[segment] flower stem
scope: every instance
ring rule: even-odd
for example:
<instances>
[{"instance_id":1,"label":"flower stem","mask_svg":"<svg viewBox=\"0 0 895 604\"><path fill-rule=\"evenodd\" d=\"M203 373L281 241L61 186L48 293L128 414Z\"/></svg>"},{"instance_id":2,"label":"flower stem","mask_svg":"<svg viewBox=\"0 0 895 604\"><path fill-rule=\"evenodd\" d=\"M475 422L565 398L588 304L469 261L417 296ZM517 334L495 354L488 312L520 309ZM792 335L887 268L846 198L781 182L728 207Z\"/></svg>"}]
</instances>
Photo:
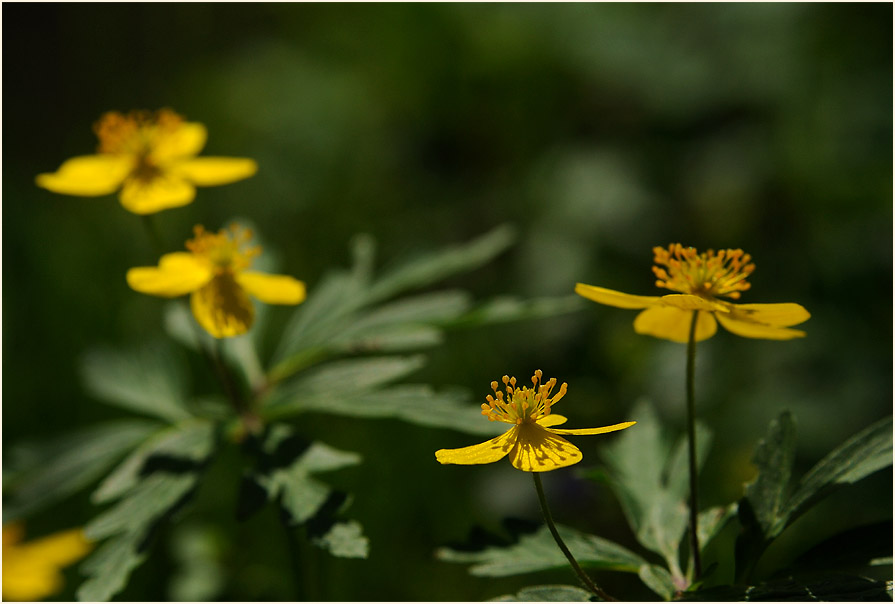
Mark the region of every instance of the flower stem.
<instances>
[{"instance_id":1,"label":"flower stem","mask_svg":"<svg viewBox=\"0 0 895 604\"><path fill-rule=\"evenodd\" d=\"M547 503L539 473L531 472L545 521L554 539L576 573L583 583L595 594L606 601L618 601L609 595L593 582L580 566L560 536L557 530Z\"/></svg>"},{"instance_id":2,"label":"flower stem","mask_svg":"<svg viewBox=\"0 0 895 604\"><path fill-rule=\"evenodd\" d=\"M686 387L689 464L690 507L689 522L689 540L695 581L701 577L701 564L698 537L698 506L696 442L694 380L695 370L696 342L695 337L699 311L694 309L691 321L687 347Z\"/></svg>"}]
</instances>

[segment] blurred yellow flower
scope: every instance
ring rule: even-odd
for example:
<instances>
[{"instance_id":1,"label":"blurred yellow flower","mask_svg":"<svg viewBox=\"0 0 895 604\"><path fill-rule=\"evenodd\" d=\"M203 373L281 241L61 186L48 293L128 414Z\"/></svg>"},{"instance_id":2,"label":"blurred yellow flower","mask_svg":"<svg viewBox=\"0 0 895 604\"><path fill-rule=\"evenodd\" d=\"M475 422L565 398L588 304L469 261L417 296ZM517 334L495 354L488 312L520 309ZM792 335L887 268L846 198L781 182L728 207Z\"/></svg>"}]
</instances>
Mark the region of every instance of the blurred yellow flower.
<instances>
[{"instance_id":1,"label":"blurred yellow flower","mask_svg":"<svg viewBox=\"0 0 895 604\"><path fill-rule=\"evenodd\" d=\"M217 234L206 232L200 224L194 228L195 238L186 242L187 252L176 252L163 255L157 267L141 267L129 269L126 276L130 288L142 293L169 298L190 294L192 312L198 323L216 339L244 334L252 325L254 318L254 307L249 295L269 304L295 305L302 302L306 295L305 284L287 275L272 275L248 270L253 258L261 253L260 247L243 248L251 236L251 231L234 224L228 230L221 230Z\"/></svg>"},{"instance_id":2,"label":"blurred yellow flower","mask_svg":"<svg viewBox=\"0 0 895 604\"><path fill-rule=\"evenodd\" d=\"M182 117L167 108L153 112L133 111L125 115L119 112L106 112L93 127L99 141L98 154L75 157L64 162L56 172L36 176L36 185L54 192L80 196L102 196L120 190L119 200L126 209L137 214L150 214L166 209L187 205L194 200L196 186L211 186L227 184L250 177L258 171L256 161L246 158L196 157L205 145L207 134L205 126L199 123L184 121Z\"/></svg>"},{"instance_id":3,"label":"blurred yellow flower","mask_svg":"<svg viewBox=\"0 0 895 604\"><path fill-rule=\"evenodd\" d=\"M635 318L634 329L638 333L683 343L688 341L693 311L698 311L695 341L706 340L716 333L718 322L730 332L743 337L784 340L805 336L805 332L787 328L810 319L808 311L797 303L761 304L735 304L717 298L721 296L736 300L751 286L745 279L756 269L749 255L738 249L713 250L700 254L692 247L685 248L679 242L666 248L654 247L654 270L657 280L655 285L681 293L660 296L638 296L580 283L576 284L575 290L579 295L602 304L629 309L645 309Z\"/></svg>"},{"instance_id":4,"label":"blurred yellow flower","mask_svg":"<svg viewBox=\"0 0 895 604\"><path fill-rule=\"evenodd\" d=\"M493 463L508 455L513 466L520 470L528 472L546 472L577 463L583 458L580 450L558 434L593 435L621 430L632 426L637 422L626 422L605 427L584 429L557 429L551 428L567 421L565 417L551 413L551 406L557 403L567 392L567 384L563 383L556 395L551 398L551 393L556 383L555 377L538 386L542 376L541 370L537 370L532 378L533 387L516 388L516 378L502 377L507 393L498 391L498 381L491 382L495 395L487 395L488 404L482 404L482 413L492 421L500 421L513 425L506 433L483 443L458 449L442 449L436 452L436 459L443 464L457 464L468 465Z\"/></svg>"},{"instance_id":5,"label":"blurred yellow flower","mask_svg":"<svg viewBox=\"0 0 895 604\"><path fill-rule=\"evenodd\" d=\"M75 562L83 557L92 549L92 545L86 538L81 529L73 529L57 533L25 543L21 543L24 531L20 524L9 524L2 527L2 596L4 600L25 601L39 600L58 592L63 586L62 568Z\"/></svg>"}]
</instances>

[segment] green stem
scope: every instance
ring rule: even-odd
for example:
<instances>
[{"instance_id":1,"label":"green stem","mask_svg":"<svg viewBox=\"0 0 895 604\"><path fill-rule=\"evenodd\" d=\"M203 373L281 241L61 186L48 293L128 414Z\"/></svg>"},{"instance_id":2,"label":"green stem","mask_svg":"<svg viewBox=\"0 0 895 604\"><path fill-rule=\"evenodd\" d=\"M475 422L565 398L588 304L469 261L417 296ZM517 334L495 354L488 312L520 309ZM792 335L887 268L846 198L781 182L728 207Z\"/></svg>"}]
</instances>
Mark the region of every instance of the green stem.
<instances>
[{"instance_id":1,"label":"green stem","mask_svg":"<svg viewBox=\"0 0 895 604\"><path fill-rule=\"evenodd\" d=\"M701 573L701 564L698 537L698 507L696 442L694 381L695 369L696 341L695 337L699 311L694 309L691 320L687 348L686 387L689 464L690 507L689 522L689 539L694 575L694 580L699 580Z\"/></svg>"},{"instance_id":2,"label":"green stem","mask_svg":"<svg viewBox=\"0 0 895 604\"><path fill-rule=\"evenodd\" d=\"M580 566L560 536L557 530L547 503L539 473L532 472L534 482L545 521L554 539L576 573L583 583L595 594L606 601L618 601L610 596L592 581Z\"/></svg>"}]
</instances>

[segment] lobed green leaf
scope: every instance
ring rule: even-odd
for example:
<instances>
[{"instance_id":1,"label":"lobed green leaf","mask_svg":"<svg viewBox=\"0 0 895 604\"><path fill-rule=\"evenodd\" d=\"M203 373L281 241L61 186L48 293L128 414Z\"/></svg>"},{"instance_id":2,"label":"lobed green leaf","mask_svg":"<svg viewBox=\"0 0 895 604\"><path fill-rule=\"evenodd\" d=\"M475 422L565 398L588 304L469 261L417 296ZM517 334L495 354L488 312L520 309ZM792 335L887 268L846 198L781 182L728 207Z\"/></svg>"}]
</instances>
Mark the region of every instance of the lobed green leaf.
<instances>
[{"instance_id":1,"label":"lobed green leaf","mask_svg":"<svg viewBox=\"0 0 895 604\"><path fill-rule=\"evenodd\" d=\"M559 585L544 585L527 587L522 589L514 595L506 595L500 596L488 601L501 602L585 602L595 600L596 596L591 592L575 586Z\"/></svg>"},{"instance_id":2,"label":"lobed green leaf","mask_svg":"<svg viewBox=\"0 0 895 604\"><path fill-rule=\"evenodd\" d=\"M186 407L188 385L181 361L172 347L160 343L129 351L116 351L109 349L97 349L87 352L82 359L81 373L88 391L101 400L128 410L153 416L173 423L190 417Z\"/></svg>"},{"instance_id":3,"label":"lobed green leaf","mask_svg":"<svg viewBox=\"0 0 895 604\"><path fill-rule=\"evenodd\" d=\"M449 562L474 564L469 571L472 575L494 577L509 576L567 566L568 562L545 525L533 534L521 536L517 543L504 547L493 546L477 552L464 552L442 547L435 552L438 559ZM647 562L638 555L613 542L599 537L578 532L571 528L558 526L558 531L569 549L582 567L637 573Z\"/></svg>"},{"instance_id":4,"label":"lobed green leaf","mask_svg":"<svg viewBox=\"0 0 895 604\"><path fill-rule=\"evenodd\" d=\"M12 447L9 456L9 469L4 471L4 489L10 498L4 505L4 523L32 513L64 498L96 481L120 458L160 426L157 422L142 420L121 420L81 429L73 433L48 441L18 444Z\"/></svg>"}]
</instances>

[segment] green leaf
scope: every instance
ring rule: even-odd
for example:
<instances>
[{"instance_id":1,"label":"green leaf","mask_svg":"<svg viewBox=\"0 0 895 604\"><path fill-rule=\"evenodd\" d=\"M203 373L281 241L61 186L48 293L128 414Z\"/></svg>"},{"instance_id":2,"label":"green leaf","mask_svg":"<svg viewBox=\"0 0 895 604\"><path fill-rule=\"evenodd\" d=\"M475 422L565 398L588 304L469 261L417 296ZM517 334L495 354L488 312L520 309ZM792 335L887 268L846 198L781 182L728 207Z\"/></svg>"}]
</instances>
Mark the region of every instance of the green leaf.
<instances>
[{"instance_id":1,"label":"green leaf","mask_svg":"<svg viewBox=\"0 0 895 604\"><path fill-rule=\"evenodd\" d=\"M781 522L780 530L791 523L814 503L831 492L836 487L856 482L884 467L892 466L893 458L893 429L891 416L879 421L854 436L838 447L817 464L801 479L795 492L789 499L780 514Z\"/></svg>"},{"instance_id":2,"label":"green leaf","mask_svg":"<svg viewBox=\"0 0 895 604\"><path fill-rule=\"evenodd\" d=\"M346 558L367 558L369 553L369 539L363 535L363 530L360 524L355 521L335 523L326 534L319 538L314 539L315 545L327 550L334 556Z\"/></svg>"},{"instance_id":3,"label":"green leaf","mask_svg":"<svg viewBox=\"0 0 895 604\"><path fill-rule=\"evenodd\" d=\"M80 490L95 481L125 453L159 427L159 423L143 420L121 420L90 427L53 440L36 443L24 443L13 446L9 454L9 469L4 471L6 480L3 488L11 498L3 508L4 523L34 512Z\"/></svg>"},{"instance_id":4,"label":"green leaf","mask_svg":"<svg viewBox=\"0 0 895 604\"><path fill-rule=\"evenodd\" d=\"M358 454L339 450L316 441L289 466L276 469L268 475L257 477L257 481L267 491L269 499L279 498L283 508L288 511L294 523L300 524L308 521L320 510L329 497L332 490L329 486L313 478L312 474L336 470L360 463L361 458Z\"/></svg>"},{"instance_id":5,"label":"green leaf","mask_svg":"<svg viewBox=\"0 0 895 604\"><path fill-rule=\"evenodd\" d=\"M735 516L737 511L737 504L733 503L726 506L718 506L700 512L698 516L698 538L701 549L705 548L708 543L715 537L731 518Z\"/></svg>"},{"instance_id":6,"label":"green leaf","mask_svg":"<svg viewBox=\"0 0 895 604\"><path fill-rule=\"evenodd\" d=\"M771 538L783 531L784 525L779 515L783 509L786 492L791 475L795 452L795 428L791 413L785 412L770 424L768 435L759 442L752 460L758 470L758 474L752 482L746 485L745 496L749 503L764 537Z\"/></svg>"},{"instance_id":7,"label":"green leaf","mask_svg":"<svg viewBox=\"0 0 895 604\"><path fill-rule=\"evenodd\" d=\"M274 410L277 416L312 408L318 409L328 401L349 395L361 393L405 376L420 368L424 363L424 358L418 355L409 357L369 357L331 362L308 370L296 378L274 390L264 402L266 409L262 410L265 415Z\"/></svg>"},{"instance_id":8,"label":"green leaf","mask_svg":"<svg viewBox=\"0 0 895 604\"><path fill-rule=\"evenodd\" d=\"M663 556L673 570L677 566L678 551L688 523L688 509L687 505L689 477L686 436L672 449L668 436L651 405L645 401L637 404L629 417L638 422L634 428L625 431L602 448L601 455L607 466L608 481L619 499L626 517L638 540L645 547ZM697 463L701 465L705 458L711 442L710 434L706 428L697 423Z\"/></svg>"},{"instance_id":9,"label":"green leaf","mask_svg":"<svg viewBox=\"0 0 895 604\"><path fill-rule=\"evenodd\" d=\"M77 590L78 601L91 602L104 602L109 600L124 588L132 570L143 562L145 554L137 550L144 537L139 533L123 533L107 541L80 565L80 572L88 577Z\"/></svg>"},{"instance_id":10,"label":"green leaf","mask_svg":"<svg viewBox=\"0 0 895 604\"><path fill-rule=\"evenodd\" d=\"M311 290L306 301L297 307L285 329L273 359L276 364L270 373L277 374L284 373L293 362L290 358L303 351L327 345L334 335L349 324L348 316L365 304L366 279L361 275L341 270L328 273L318 285Z\"/></svg>"},{"instance_id":11,"label":"green leaf","mask_svg":"<svg viewBox=\"0 0 895 604\"><path fill-rule=\"evenodd\" d=\"M85 535L92 540L100 540L119 533L142 533L156 520L181 501L196 485L197 477L194 473L172 474L156 472L143 480L113 507L90 521L85 528Z\"/></svg>"},{"instance_id":12,"label":"green leaf","mask_svg":"<svg viewBox=\"0 0 895 604\"><path fill-rule=\"evenodd\" d=\"M489 601L502 602L586 602L596 598L593 593L578 587L563 585L545 585L527 587L522 589L514 595L506 595L495 598Z\"/></svg>"},{"instance_id":13,"label":"green leaf","mask_svg":"<svg viewBox=\"0 0 895 604\"><path fill-rule=\"evenodd\" d=\"M171 427L159 432L141 444L131 455L106 477L92 495L92 502L102 503L121 496L139 482L141 472L150 458L155 457L173 458L195 462L201 461L208 457L214 444L213 424L206 421L193 420Z\"/></svg>"},{"instance_id":14,"label":"green leaf","mask_svg":"<svg viewBox=\"0 0 895 604\"><path fill-rule=\"evenodd\" d=\"M120 352L107 349L90 350L82 359L81 370L87 390L101 400L129 410L153 416L171 422L175 422L190 417L186 408L187 386L182 360L170 346L158 344L126 352Z\"/></svg>"},{"instance_id":15,"label":"green leaf","mask_svg":"<svg viewBox=\"0 0 895 604\"><path fill-rule=\"evenodd\" d=\"M446 324L449 327L471 327L525 320L539 319L577 311L585 307L587 302L578 295L569 296L531 299L527 300L506 296L496 297L478 306L469 312Z\"/></svg>"},{"instance_id":16,"label":"green leaf","mask_svg":"<svg viewBox=\"0 0 895 604\"><path fill-rule=\"evenodd\" d=\"M672 575L668 570L661 566L650 564L645 564L639 569L638 574L642 582L653 591L665 600L669 601L673 599L677 591Z\"/></svg>"},{"instance_id":17,"label":"green leaf","mask_svg":"<svg viewBox=\"0 0 895 604\"><path fill-rule=\"evenodd\" d=\"M491 422L482 416L480 406L470 403L466 394L456 391L437 392L427 385L411 385L394 386L377 391L340 395L336 394L330 397L321 396L306 400L300 407L289 407L290 411L317 412L357 417L374 418L393 418L424 426L452 429L467 433L493 436L507 430L507 426L498 422Z\"/></svg>"},{"instance_id":18,"label":"green leaf","mask_svg":"<svg viewBox=\"0 0 895 604\"><path fill-rule=\"evenodd\" d=\"M514 230L505 224L470 242L460 245L451 246L441 251L425 255L404 264L388 272L372 285L367 295L368 302L380 301L407 290L425 286L459 273L475 269L485 264L504 251L514 242L515 237Z\"/></svg>"},{"instance_id":19,"label":"green leaf","mask_svg":"<svg viewBox=\"0 0 895 604\"><path fill-rule=\"evenodd\" d=\"M568 566L568 561L558 547L547 527L542 527L535 533L521 536L517 543L506 547L490 547L478 552L463 552L446 548L437 549L436 557L443 561L461 563L474 563L469 572L474 575L495 577L515 575ZM605 570L612 570L636 573L647 562L638 555L611 541L599 537L578 532L570 528L557 526L559 533L580 565Z\"/></svg>"}]
</instances>

